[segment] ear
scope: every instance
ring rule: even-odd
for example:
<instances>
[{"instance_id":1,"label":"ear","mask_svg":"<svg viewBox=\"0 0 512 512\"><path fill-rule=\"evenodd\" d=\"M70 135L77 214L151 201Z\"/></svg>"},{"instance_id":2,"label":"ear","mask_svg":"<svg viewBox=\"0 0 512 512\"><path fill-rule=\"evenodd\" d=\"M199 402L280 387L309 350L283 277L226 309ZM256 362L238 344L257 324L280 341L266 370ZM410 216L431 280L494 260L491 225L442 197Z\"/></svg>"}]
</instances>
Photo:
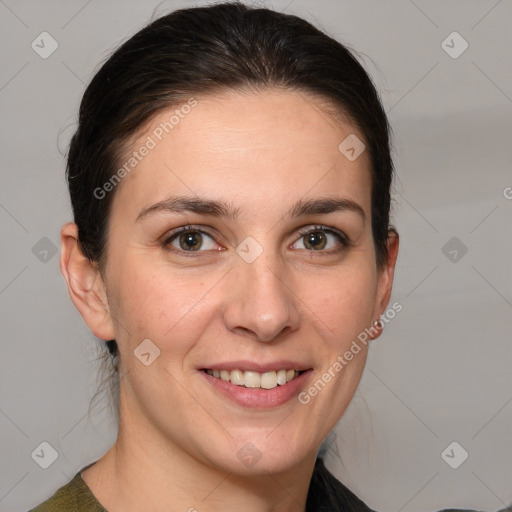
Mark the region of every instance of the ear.
<instances>
[{"instance_id":1,"label":"ear","mask_svg":"<svg viewBox=\"0 0 512 512\"><path fill-rule=\"evenodd\" d=\"M398 232L394 229L390 229L388 232L387 246L388 254L387 262L379 271L376 297L374 307L374 317L373 321L379 320L388 305L391 295L395 267L397 259L399 246L399 237ZM373 327L373 331L377 330L376 334L372 335L370 339L375 339L379 337L382 332L382 322L378 325Z\"/></svg>"},{"instance_id":2,"label":"ear","mask_svg":"<svg viewBox=\"0 0 512 512\"><path fill-rule=\"evenodd\" d=\"M78 243L78 226L74 223L66 223L61 230L61 242L60 269L66 281L71 299L89 328L96 337L105 340L115 339L113 324L109 308L105 286L96 262L92 262L83 254Z\"/></svg>"}]
</instances>

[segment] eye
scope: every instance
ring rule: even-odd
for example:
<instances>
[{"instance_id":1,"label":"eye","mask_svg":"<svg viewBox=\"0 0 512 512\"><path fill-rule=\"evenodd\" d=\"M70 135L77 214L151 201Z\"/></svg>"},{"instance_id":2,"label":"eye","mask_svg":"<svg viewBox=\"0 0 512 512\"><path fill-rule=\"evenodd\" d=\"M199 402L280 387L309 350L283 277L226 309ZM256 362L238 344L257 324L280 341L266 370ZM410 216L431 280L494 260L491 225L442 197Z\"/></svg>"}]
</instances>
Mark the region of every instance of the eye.
<instances>
[{"instance_id":1,"label":"eye","mask_svg":"<svg viewBox=\"0 0 512 512\"><path fill-rule=\"evenodd\" d=\"M319 251L331 253L340 252L350 245L350 240L343 232L323 226L314 226L314 227L300 231L301 238L291 246L296 249L302 249L310 251ZM216 243L212 236L203 230L192 226L185 226L174 231L167 237L163 243L164 247L175 252L186 253L202 252L210 250L222 250L222 246Z\"/></svg>"},{"instance_id":2,"label":"eye","mask_svg":"<svg viewBox=\"0 0 512 512\"><path fill-rule=\"evenodd\" d=\"M347 236L340 231L322 226L313 226L315 227L300 231L301 238L293 244L293 247L297 249L303 249L313 251L338 252L349 246L350 242Z\"/></svg>"},{"instance_id":3,"label":"eye","mask_svg":"<svg viewBox=\"0 0 512 512\"><path fill-rule=\"evenodd\" d=\"M194 228L190 226L186 226L178 229L169 235L164 242L165 247L171 246L172 247L179 252L200 252L208 250L220 250L221 247L217 244L209 234L202 230Z\"/></svg>"}]
</instances>

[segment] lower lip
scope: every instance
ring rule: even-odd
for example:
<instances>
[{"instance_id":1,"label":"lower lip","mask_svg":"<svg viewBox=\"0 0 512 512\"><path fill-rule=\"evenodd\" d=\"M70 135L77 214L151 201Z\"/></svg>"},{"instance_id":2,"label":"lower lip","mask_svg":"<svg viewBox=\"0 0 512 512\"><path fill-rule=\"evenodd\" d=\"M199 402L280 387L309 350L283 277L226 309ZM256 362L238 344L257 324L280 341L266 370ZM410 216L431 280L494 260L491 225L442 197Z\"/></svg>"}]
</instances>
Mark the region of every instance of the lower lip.
<instances>
[{"instance_id":1,"label":"lower lip","mask_svg":"<svg viewBox=\"0 0 512 512\"><path fill-rule=\"evenodd\" d=\"M204 371L200 371L211 385L219 392L237 404L245 407L259 409L268 409L280 406L299 394L301 388L305 386L306 381L311 373L311 369L301 373L300 375L284 385L279 385L272 389L250 388L243 386L234 385L230 382L211 376Z\"/></svg>"}]
</instances>

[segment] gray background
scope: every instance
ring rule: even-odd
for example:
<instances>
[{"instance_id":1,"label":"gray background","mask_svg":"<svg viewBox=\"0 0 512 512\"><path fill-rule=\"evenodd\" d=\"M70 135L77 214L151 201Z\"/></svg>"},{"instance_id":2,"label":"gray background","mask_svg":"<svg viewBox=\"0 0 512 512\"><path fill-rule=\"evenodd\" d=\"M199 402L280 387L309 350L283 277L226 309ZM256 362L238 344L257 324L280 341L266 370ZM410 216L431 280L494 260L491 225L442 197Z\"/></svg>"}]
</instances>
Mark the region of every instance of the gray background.
<instances>
[{"instance_id":1,"label":"gray background","mask_svg":"<svg viewBox=\"0 0 512 512\"><path fill-rule=\"evenodd\" d=\"M512 502L512 357L510 323L512 310L511 231L512 194L511 149L512 76L510 59L512 6L510 0L460 1L434 1L277 0L262 4L303 16L355 49L380 90L395 136L395 158L398 177L395 186L394 222L402 238L392 301L403 303L403 309L371 348L368 364L358 392L331 439L327 462L336 475L372 507L380 511L429 511L451 506L496 510ZM2 322L0 420L1 438L0 511L23 511L48 497L86 464L99 458L115 440L115 424L100 405L89 418L87 408L96 387L95 340L70 301L52 246L59 246L59 229L71 216L65 181L63 152L71 136L83 88L112 48L141 28L154 15L199 3L182 1L26 1L0 0L0 33L3 63L0 76L1 144L0 220L2 228L0 296ZM455 440L470 454L466 462L453 470L440 455ZM45 440L58 452L58 459L47 469L42 469L30 455ZM44 60L30 46L43 31L48 31L60 46ZM451 58L441 44L455 30L470 44L458 58ZM447 39L452 52L461 50L461 40ZM462 451L458 447L450 455L455 462ZM457 245L443 248L453 236Z\"/></svg>"}]
</instances>

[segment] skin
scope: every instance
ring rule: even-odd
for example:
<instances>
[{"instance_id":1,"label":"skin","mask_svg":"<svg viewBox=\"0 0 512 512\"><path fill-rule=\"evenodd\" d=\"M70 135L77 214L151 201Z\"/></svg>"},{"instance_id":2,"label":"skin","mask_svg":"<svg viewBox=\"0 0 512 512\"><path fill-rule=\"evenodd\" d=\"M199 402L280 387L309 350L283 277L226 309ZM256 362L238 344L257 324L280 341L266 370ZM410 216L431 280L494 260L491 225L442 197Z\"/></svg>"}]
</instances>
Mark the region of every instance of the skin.
<instances>
[{"instance_id":1,"label":"skin","mask_svg":"<svg viewBox=\"0 0 512 512\"><path fill-rule=\"evenodd\" d=\"M271 89L261 92L231 92L197 98L199 103L116 187L108 230L108 257L103 275L78 249L76 224L68 223L62 229L61 267L73 301L95 337L117 340L121 356L119 434L116 443L99 461L81 473L85 482L108 511L183 511L190 510L303 511L318 447L347 407L360 380L367 356L367 346L305 406L295 397L280 406L261 411L243 407L221 396L198 369L210 363L243 360L262 362L290 359L312 367L305 390L349 348L353 340L384 312L389 302L398 247L398 236L391 231L388 239L389 259L382 268L377 268L371 228L371 183L368 152L350 162L337 147L351 133L365 140L351 125L333 119L318 100L303 93ZM142 210L170 196L205 197L229 203L240 209L237 219L196 213L160 211L135 221ZM355 201L364 210L365 218L351 210L292 217L285 215L298 200L341 197ZM189 257L176 237L171 246L176 252L166 250L164 241L172 230L188 224L204 230L202 247ZM335 235L323 230L326 247L315 251L298 231L319 225L343 231L352 243L346 248ZM248 263L235 252L238 245L250 235L264 250L254 262ZM160 356L147 367L132 352L146 338L160 348ZM249 441L262 453L258 463L248 468L236 454ZM162 112L133 146L135 151L159 123L169 119L169 112Z\"/></svg>"}]
</instances>

